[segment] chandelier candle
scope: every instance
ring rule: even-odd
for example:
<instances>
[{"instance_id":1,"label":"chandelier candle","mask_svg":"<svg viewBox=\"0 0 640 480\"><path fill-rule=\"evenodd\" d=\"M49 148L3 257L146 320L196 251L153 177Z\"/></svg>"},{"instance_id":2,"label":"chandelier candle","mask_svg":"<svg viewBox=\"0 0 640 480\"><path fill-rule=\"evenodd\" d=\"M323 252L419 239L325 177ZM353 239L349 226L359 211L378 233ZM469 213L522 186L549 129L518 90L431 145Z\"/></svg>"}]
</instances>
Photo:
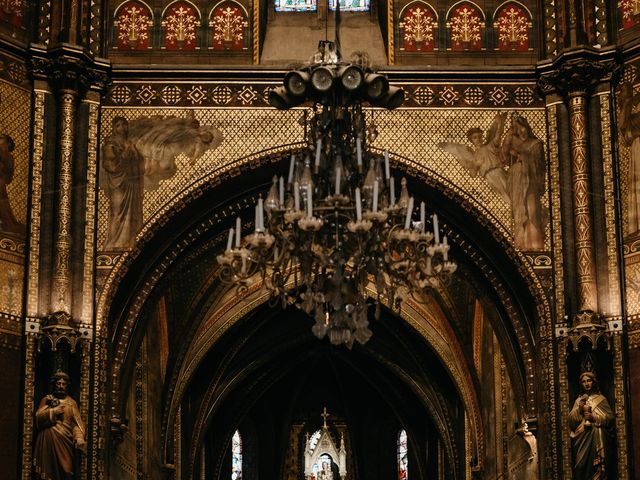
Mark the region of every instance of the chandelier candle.
<instances>
[{"instance_id":1,"label":"chandelier candle","mask_svg":"<svg viewBox=\"0 0 640 480\"><path fill-rule=\"evenodd\" d=\"M288 179L288 183L290 186L293 182L294 171L296 158L295 154L291 156L289 171Z\"/></svg>"},{"instance_id":2,"label":"chandelier candle","mask_svg":"<svg viewBox=\"0 0 640 480\"><path fill-rule=\"evenodd\" d=\"M385 179L388 180L390 179L390 169L389 158L389 154L388 150L385 150L384 152L385 172Z\"/></svg>"},{"instance_id":3,"label":"chandelier candle","mask_svg":"<svg viewBox=\"0 0 640 480\"><path fill-rule=\"evenodd\" d=\"M414 198L410 197L407 208L405 223L405 230L409 230L411 226L411 222L412 212L414 204Z\"/></svg>"},{"instance_id":4,"label":"chandelier candle","mask_svg":"<svg viewBox=\"0 0 640 480\"><path fill-rule=\"evenodd\" d=\"M365 344L371 336L370 319L379 319L382 304L398 310L408 296L419 302L429 301L426 294L455 272L456 264L448 259L449 244L440 244L437 214L433 214L433 234L425 229L426 206L420 203L420 229L412 221L414 204L421 199L409 195L406 179L402 179L399 203L396 203L395 179L391 174L389 151L375 152L370 143L376 138L368 133L363 104L392 109L401 105L404 95L402 90L388 85L386 78L374 72L366 56L353 63L340 62L335 56L314 55L314 62L302 68L299 75L289 75L284 78L301 78L305 88L281 88L270 91L269 102L278 108L287 109L309 101L314 105L308 111L303 150L290 158L286 189L283 177L274 177L265 201L260 195L257 203L255 231L242 240L240 218L230 231L226 249L218 258L221 281L235 286L238 292L246 292L250 283L257 280L284 309L293 304L314 319L313 334L320 339L327 337L332 344L352 347L355 342Z\"/></svg>"}]
</instances>

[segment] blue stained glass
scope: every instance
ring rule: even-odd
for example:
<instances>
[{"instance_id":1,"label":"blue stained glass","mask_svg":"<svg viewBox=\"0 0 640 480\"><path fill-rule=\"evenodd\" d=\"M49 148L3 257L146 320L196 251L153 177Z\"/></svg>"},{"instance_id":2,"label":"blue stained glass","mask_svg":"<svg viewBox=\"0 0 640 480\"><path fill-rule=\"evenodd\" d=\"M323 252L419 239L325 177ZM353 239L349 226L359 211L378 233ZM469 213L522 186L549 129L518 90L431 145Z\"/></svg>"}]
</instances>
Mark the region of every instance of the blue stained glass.
<instances>
[{"instance_id":1,"label":"blue stained glass","mask_svg":"<svg viewBox=\"0 0 640 480\"><path fill-rule=\"evenodd\" d=\"M242 442L239 431L236 430L232 438L232 469L231 480L242 480Z\"/></svg>"},{"instance_id":2,"label":"blue stained glass","mask_svg":"<svg viewBox=\"0 0 640 480\"><path fill-rule=\"evenodd\" d=\"M370 5L370 0L340 0L340 11L369 11ZM336 0L329 0L329 8L331 11L335 10L336 4Z\"/></svg>"},{"instance_id":3,"label":"blue stained glass","mask_svg":"<svg viewBox=\"0 0 640 480\"><path fill-rule=\"evenodd\" d=\"M276 12L293 12L316 11L317 9L316 0L275 0L275 8Z\"/></svg>"}]
</instances>

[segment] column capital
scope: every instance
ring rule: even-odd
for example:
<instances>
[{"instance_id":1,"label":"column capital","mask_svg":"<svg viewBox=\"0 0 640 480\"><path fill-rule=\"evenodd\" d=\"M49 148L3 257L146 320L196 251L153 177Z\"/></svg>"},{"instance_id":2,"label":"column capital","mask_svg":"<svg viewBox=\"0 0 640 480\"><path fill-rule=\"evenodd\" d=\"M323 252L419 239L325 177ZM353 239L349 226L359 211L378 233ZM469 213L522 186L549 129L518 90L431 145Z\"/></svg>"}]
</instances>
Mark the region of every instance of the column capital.
<instances>
[{"instance_id":1,"label":"column capital","mask_svg":"<svg viewBox=\"0 0 640 480\"><path fill-rule=\"evenodd\" d=\"M599 50L588 48L580 48L563 52L551 61L539 63L537 69L538 80L537 85L543 96L556 93L565 97L580 96L587 96L595 86L602 82L609 82L616 83L621 76L623 64L621 52L613 48Z\"/></svg>"},{"instance_id":2,"label":"column capital","mask_svg":"<svg viewBox=\"0 0 640 480\"><path fill-rule=\"evenodd\" d=\"M53 50L48 50L32 47L29 52L28 69L31 78L35 80L46 80L54 90L64 90L83 95L88 89L104 93L109 85L110 81L110 63L99 61L88 55L84 51L64 46Z\"/></svg>"}]
</instances>

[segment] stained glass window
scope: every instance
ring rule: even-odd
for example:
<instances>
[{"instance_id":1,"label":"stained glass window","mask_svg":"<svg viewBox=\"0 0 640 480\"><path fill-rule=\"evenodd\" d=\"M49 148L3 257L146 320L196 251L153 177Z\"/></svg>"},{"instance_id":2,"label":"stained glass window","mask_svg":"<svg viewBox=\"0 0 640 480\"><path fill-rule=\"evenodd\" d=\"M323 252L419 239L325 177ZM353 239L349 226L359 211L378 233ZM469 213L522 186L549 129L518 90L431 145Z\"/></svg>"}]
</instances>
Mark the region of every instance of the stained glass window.
<instances>
[{"instance_id":1,"label":"stained glass window","mask_svg":"<svg viewBox=\"0 0 640 480\"><path fill-rule=\"evenodd\" d=\"M370 5L370 0L340 0L340 11L369 11ZM329 0L329 9L333 11L336 6L336 0Z\"/></svg>"},{"instance_id":2,"label":"stained glass window","mask_svg":"<svg viewBox=\"0 0 640 480\"><path fill-rule=\"evenodd\" d=\"M407 433L403 428L398 435L397 447L398 469L398 480L408 480L408 456Z\"/></svg>"},{"instance_id":3,"label":"stained glass window","mask_svg":"<svg viewBox=\"0 0 640 480\"><path fill-rule=\"evenodd\" d=\"M231 480L241 480L242 476L242 440L240 434L238 430L236 430L232 438L232 469Z\"/></svg>"},{"instance_id":4,"label":"stained glass window","mask_svg":"<svg viewBox=\"0 0 640 480\"><path fill-rule=\"evenodd\" d=\"M317 10L316 0L275 0L275 8L276 12L294 12L313 11Z\"/></svg>"}]
</instances>

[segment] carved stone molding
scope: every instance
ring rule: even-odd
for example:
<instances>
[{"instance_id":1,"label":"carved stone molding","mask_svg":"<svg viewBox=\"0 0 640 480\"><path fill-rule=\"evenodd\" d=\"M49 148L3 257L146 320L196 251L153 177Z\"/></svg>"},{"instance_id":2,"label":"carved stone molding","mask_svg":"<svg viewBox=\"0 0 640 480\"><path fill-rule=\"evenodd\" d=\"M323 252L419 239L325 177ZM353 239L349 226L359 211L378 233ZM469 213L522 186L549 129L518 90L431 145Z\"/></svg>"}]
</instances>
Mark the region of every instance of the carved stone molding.
<instances>
[{"instance_id":1,"label":"carved stone molding","mask_svg":"<svg viewBox=\"0 0 640 480\"><path fill-rule=\"evenodd\" d=\"M70 346L71 352L75 352L78 341L82 340L83 336L88 336L89 332L85 330L81 332L79 326L71 316L70 314L64 311L57 311L45 316L42 321L40 331L41 335L39 345L39 350L44 343L49 341L52 351L56 351L59 343L66 340Z\"/></svg>"},{"instance_id":2,"label":"carved stone molding","mask_svg":"<svg viewBox=\"0 0 640 480\"><path fill-rule=\"evenodd\" d=\"M602 82L609 81L615 84L621 76L623 65L621 51L610 49L602 52L589 49L578 49L562 53L552 62L544 64L538 68L538 79L537 86L542 95L557 93L566 96L575 92L589 93L593 87Z\"/></svg>"},{"instance_id":3,"label":"carved stone molding","mask_svg":"<svg viewBox=\"0 0 640 480\"><path fill-rule=\"evenodd\" d=\"M84 92L90 89L98 91L102 93L106 91L110 83L110 65L96 62L88 56L76 50L58 50L49 52L32 50L28 63L28 73L31 78L45 80L55 89Z\"/></svg>"}]
</instances>

